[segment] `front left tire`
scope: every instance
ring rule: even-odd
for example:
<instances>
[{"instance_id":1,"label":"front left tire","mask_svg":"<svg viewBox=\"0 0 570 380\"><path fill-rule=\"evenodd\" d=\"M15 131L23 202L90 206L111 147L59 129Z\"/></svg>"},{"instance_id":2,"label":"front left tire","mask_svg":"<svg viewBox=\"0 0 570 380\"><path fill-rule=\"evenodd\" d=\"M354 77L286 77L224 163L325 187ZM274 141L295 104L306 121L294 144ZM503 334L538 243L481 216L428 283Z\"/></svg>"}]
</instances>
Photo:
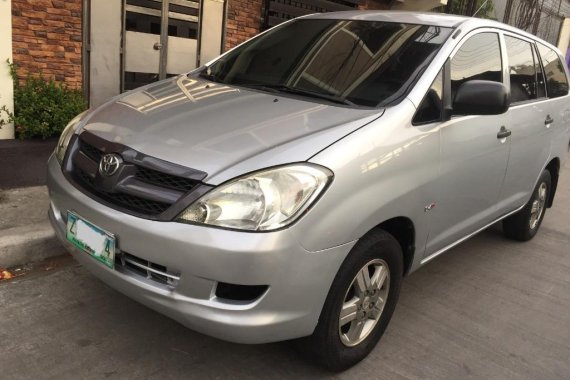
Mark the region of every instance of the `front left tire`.
<instances>
[{"instance_id":1,"label":"front left tire","mask_svg":"<svg viewBox=\"0 0 570 380\"><path fill-rule=\"evenodd\" d=\"M324 305L316 328L312 336L305 338L302 342L305 350L309 352L310 357L329 370L337 372L347 369L364 359L376 345L385 331L395 309L401 285L403 272L403 257L400 245L392 235L382 230L374 230L363 237L351 251L341 266L334 280Z\"/></svg>"},{"instance_id":2,"label":"front left tire","mask_svg":"<svg viewBox=\"0 0 570 380\"><path fill-rule=\"evenodd\" d=\"M503 231L505 236L511 239L521 241L527 241L533 238L536 234L543 220L550 197L551 187L551 175L548 170L544 170L541 175L537 183L530 199L524 207L517 213L503 220Z\"/></svg>"}]
</instances>

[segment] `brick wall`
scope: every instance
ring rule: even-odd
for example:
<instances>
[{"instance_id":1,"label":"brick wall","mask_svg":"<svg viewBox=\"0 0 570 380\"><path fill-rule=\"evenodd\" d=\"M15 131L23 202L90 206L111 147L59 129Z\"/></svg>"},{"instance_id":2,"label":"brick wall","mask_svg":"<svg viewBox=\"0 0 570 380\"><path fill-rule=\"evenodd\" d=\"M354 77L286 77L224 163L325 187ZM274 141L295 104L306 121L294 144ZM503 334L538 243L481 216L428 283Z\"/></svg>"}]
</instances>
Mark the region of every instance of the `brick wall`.
<instances>
[{"instance_id":1,"label":"brick wall","mask_svg":"<svg viewBox=\"0 0 570 380\"><path fill-rule=\"evenodd\" d=\"M252 37L260 32L262 0L229 0L227 13L226 34L225 51Z\"/></svg>"},{"instance_id":2,"label":"brick wall","mask_svg":"<svg viewBox=\"0 0 570 380\"><path fill-rule=\"evenodd\" d=\"M47 77L52 77L59 82L64 82L72 88L81 88L82 72L81 51L82 43L81 0L12 0L13 59L18 68L19 78L24 78L30 73L34 74L41 71Z\"/></svg>"}]
</instances>

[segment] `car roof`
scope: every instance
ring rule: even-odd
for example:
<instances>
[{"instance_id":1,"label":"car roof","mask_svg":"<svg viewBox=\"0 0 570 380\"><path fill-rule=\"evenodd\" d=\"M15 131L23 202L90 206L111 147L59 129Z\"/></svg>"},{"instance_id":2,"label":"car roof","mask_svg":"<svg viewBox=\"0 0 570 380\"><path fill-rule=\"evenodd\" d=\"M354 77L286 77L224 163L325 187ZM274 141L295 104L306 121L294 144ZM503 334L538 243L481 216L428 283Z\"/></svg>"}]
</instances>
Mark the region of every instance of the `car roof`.
<instances>
[{"instance_id":1,"label":"car roof","mask_svg":"<svg viewBox=\"0 0 570 380\"><path fill-rule=\"evenodd\" d=\"M395 22L411 24L421 24L448 27L454 27L470 19L469 17L438 13L399 11L361 11L350 11L332 12L313 14L306 16L308 18L331 19L357 20Z\"/></svg>"},{"instance_id":2,"label":"car roof","mask_svg":"<svg viewBox=\"0 0 570 380\"><path fill-rule=\"evenodd\" d=\"M359 10L353 11L344 11L338 12L318 13L305 16L301 18L322 19L357 20L372 21L399 22L397 23L428 25L457 28L464 27L466 32L477 28L486 27L496 28L511 32L539 42L559 52L558 48L534 35L509 25L492 20L462 16L441 13L421 12L403 11L369 10L367 11Z\"/></svg>"}]
</instances>

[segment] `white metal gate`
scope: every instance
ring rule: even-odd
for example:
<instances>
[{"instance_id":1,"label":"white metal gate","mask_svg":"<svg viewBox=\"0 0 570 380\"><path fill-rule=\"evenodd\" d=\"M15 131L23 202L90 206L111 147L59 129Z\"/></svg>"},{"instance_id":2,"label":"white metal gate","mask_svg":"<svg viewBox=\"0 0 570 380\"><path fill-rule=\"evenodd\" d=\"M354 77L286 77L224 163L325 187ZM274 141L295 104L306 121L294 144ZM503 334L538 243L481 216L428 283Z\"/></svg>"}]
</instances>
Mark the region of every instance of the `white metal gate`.
<instances>
[{"instance_id":1,"label":"white metal gate","mask_svg":"<svg viewBox=\"0 0 570 380\"><path fill-rule=\"evenodd\" d=\"M127 90L176 74L195 68L198 63L197 58L199 22L199 2L184 0L165 0L161 1L147 0L126 0L125 7L123 50L123 90Z\"/></svg>"},{"instance_id":2,"label":"white metal gate","mask_svg":"<svg viewBox=\"0 0 570 380\"><path fill-rule=\"evenodd\" d=\"M89 7L89 23L86 43L90 73L87 83L91 105L101 104L104 100L121 92L128 90L190 70L216 57L222 52L225 11L225 0L85 0Z\"/></svg>"}]
</instances>

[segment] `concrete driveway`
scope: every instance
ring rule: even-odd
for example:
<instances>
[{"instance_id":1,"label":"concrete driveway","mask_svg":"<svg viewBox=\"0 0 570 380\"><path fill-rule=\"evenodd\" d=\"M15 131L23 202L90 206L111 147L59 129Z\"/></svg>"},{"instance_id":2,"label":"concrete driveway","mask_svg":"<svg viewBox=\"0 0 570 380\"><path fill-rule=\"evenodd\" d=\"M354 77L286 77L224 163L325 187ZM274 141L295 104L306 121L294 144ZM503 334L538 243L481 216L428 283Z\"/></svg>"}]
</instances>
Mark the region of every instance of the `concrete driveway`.
<instances>
[{"instance_id":1,"label":"concrete driveway","mask_svg":"<svg viewBox=\"0 0 570 380\"><path fill-rule=\"evenodd\" d=\"M342 374L332 375L312 366L297 355L291 343L250 346L227 343L195 333L112 290L74 263L44 274L25 277L0 284L0 377L7 379L28 378L78 379L83 378L183 378L218 379L233 378L310 379L314 378L449 379L477 378L484 379L570 379L570 167L568 163L563 172L554 208L549 210L539 233L530 243L518 243L504 239L497 225L442 256L405 280L397 310L387 331L379 345L365 361Z\"/></svg>"}]
</instances>

